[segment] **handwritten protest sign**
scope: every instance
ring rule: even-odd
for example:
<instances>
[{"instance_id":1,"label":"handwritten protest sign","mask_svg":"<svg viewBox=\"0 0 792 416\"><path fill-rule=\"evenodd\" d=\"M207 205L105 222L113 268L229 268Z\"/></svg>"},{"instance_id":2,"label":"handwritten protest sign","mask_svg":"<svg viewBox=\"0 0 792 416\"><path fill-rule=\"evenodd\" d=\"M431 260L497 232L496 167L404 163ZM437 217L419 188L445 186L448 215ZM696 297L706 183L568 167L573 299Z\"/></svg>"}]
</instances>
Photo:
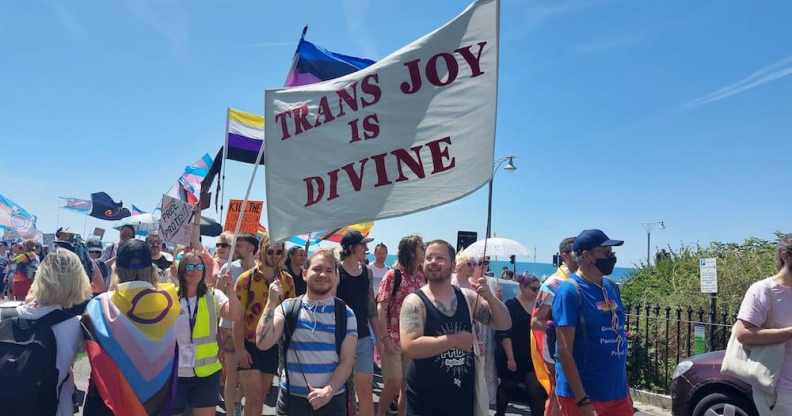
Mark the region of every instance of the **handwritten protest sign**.
<instances>
[{"instance_id":1,"label":"handwritten protest sign","mask_svg":"<svg viewBox=\"0 0 792 416\"><path fill-rule=\"evenodd\" d=\"M266 91L265 106L267 149L265 154L268 220L271 238L276 242L306 232L403 215L447 203L469 194L488 182L491 177L495 136L498 66L498 0L478 0L447 24L364 69L336 79L304 86Z\"/></svg>"},{"instance_id":2,"label":"handwritten protest sign","mask_svg":"<svg viewBox=\"0 0 792 416\"><path fill-rule=\"evenodd\" d=\"M248 200L245 204L245 213L243 217L240 232L247 233L256 234L260 222L264 201L254 201ZM229 231L233 233L236 229L236 225L241 215L242 204L243 200L232 199L229 203L229 208L224 227L224 231Z\"/></svg>"},{"instance_id":3,"label":"handwritten protest sign","mask_svg":"<svg viewBox=\"0 0 792 416\"><path fill-rule=\"evenodd\" d=\"M159 224L159 232L162 240L169 243L188 245L191 241L191 226L190 221L192 212L192 208L189 204L167 195L163 195L161 207L161 216Z\"/></svg>"}]
</instances>

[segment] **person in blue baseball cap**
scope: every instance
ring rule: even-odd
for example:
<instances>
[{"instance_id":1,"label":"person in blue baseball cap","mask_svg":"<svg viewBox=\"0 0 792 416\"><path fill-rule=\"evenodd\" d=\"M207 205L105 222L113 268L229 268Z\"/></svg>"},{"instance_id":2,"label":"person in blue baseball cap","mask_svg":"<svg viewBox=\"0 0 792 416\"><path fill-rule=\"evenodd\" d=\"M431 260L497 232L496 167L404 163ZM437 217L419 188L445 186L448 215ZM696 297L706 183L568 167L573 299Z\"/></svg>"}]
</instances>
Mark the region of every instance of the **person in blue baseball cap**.
<instances>
[{"instance_id":1,"label":"person in blue baseball cap","mask_svg":"<svg viewBox=\"0 0 792 416\"><path fill-rule=\"evenodd\" d=\"M557 329L556 392L562 416L590 416L594 415L629 416L634 414L628 387L626 369L627 341L625 329L625 312L618 285L606 277L612 273L617 261L612 248L623 245L624 241L611 239L601 230L591 229L580 232L572 245L572 254L578 265L577 271L560 284L552 305L552 313Z\"/></svg>"}]
</instances>

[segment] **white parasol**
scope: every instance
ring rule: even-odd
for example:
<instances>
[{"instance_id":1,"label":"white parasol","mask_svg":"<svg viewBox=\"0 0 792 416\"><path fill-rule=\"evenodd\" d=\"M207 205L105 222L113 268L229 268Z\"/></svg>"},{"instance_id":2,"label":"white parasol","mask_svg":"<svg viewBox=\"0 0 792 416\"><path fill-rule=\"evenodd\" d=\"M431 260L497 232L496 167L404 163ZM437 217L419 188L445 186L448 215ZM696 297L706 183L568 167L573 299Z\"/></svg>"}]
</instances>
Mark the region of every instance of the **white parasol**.
<instances>
[{"instance_id":1,"label":"white parasol","mask_svg":"<svg viewBox=\"0 0 792 416\"><path fill-rule=\"evenodd\" d=\"M502 238L488 238L490 239L480 240L467 247L463 252L467 257L476 258L481 258L485 256L485 243L486 245L486 256L508 257L512 255L519 256L529 256L530 252L527 248L518 242L510 239Z\"/></svg>"}]
</instances>

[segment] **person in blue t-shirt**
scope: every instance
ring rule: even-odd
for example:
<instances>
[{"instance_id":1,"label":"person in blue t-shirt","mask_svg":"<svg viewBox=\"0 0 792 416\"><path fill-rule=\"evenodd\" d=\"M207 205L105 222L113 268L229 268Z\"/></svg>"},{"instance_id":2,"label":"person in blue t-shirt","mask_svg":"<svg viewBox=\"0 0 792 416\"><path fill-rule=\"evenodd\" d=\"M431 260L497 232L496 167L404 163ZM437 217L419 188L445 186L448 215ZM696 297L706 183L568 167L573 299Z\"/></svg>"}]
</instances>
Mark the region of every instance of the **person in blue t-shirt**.
<instances>
[{"instance_id":1,"label":"person in blue t-shirt","mask_svg":"<svg viewBox=\"0 0 792 416\"><path fill-rule=\"evenodd\" d=\"M594 415L625 416L634 414L628 390L626 370L627 340L624 326L625 314L618 286L612 280L603 277L612 273L617 260L612 250L612 246L621 246L623 241L609 239L601 230L585 230L577 236L572 248L574 256L578 264L578 270L560 285L553 301L552 312L557 328L556 391L563 416L590 416Z\"/></svg>"}]
</instances>

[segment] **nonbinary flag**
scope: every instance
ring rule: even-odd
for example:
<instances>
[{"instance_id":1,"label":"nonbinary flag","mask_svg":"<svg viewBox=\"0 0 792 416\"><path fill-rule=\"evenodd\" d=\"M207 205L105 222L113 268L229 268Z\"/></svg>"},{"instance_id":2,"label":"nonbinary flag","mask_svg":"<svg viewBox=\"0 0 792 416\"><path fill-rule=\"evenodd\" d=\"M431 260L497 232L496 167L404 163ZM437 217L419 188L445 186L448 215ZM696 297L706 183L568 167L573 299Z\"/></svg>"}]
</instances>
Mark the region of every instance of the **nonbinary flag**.
<instances>
[{"instance_id":1,"label":"nonbinary flag","mask_svg":"<svg viewBox=\"0 0 792 416\"><path fill-rule=\"evenodd\" d=\"M228 128L226 138L227 159L254 164L264 139L264 117L232 108L228 108L227 118ZM263 165L263 157L261 162Z\"/></svg>"}]
</instances>

